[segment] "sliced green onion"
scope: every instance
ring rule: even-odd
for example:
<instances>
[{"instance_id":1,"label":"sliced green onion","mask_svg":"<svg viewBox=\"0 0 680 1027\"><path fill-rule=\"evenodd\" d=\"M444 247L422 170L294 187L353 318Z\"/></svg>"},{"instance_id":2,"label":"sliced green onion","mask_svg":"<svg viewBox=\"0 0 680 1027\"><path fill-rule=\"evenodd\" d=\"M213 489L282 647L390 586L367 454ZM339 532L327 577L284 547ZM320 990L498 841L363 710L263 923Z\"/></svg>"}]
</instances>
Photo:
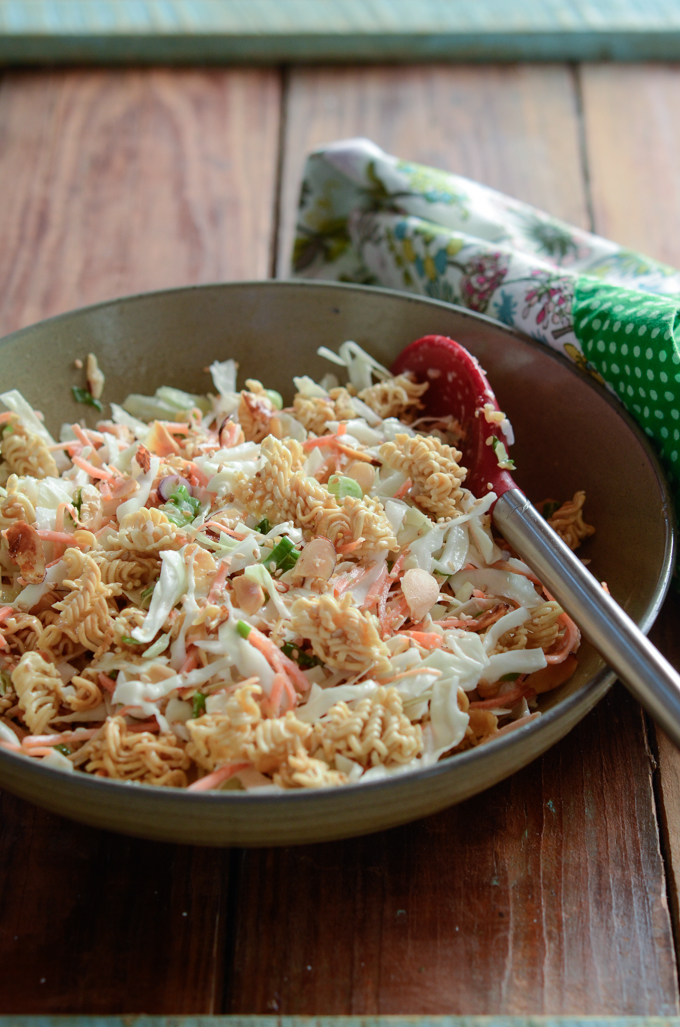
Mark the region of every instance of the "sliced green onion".
<instances>
[{"instance_id":1,"label":"sliced green onion","mask_svg":"<svg viewBox=\"0 0 680 1027\"><path fill-rule=\"evenodd\" d=\"M122 636L122 642L128 645L142 645L142 643L129 636Z\"/></svg>"},{"instance_id":2,"label":"sliced green onion","mask_svg":"<svg viewBox=\"0 0 680 1027\"><path fill-rule=\"evenodd\" d=\"M170 634L163 634L145 651L144 656L145 659L154 658L164 652L168 647L170 643Z\"/></svg>"},{"instance_id":3,"label":"sliced green onion","mask_svg":"<svg viewBox=\"0 0 680 1027\"><path fill-rule=\"evenodd\" d=\"M156 580L146 587L141 593L141 599L145 600L150 597L153 593L158 580L157 578Z\"/></svg>"},{"instance_id":4,"label":"sliced green onion","mask_svg":"<svg viewBox=\"0 0 680 1027\"><path fill-rule=\"evenodd\" d=\"M292 541L286 536L282 536L280 540L267 556L264 557L261 562L270 568L273 562L276 569L284 572L293 568L299 556Z\"/></svg>"},{"instance_id":5,"label":"sliced green onion","mask_svg":"<svg viewBox=\"0 0 680 1027\"><path fill-rule=\"evenodd\" d=\"M331 476L327 486L330 493L340 500L344 499L347 495L356 498L363 498L363 493L359 483L352 478L335 474Z\"/></svg>"},{"instance_id":6,"label":"sliced green onion","mask_svg":"<svg viewBox=\"0 0 680 1027\"><path fill-rule=\"evenodd\" d=\"M518 679L520 675L519 673L509 673L500 677L500 682L510 682L514 681ZM502 696L498 697L502 699Z\"/></svg>"},{"instance_id":7,"label":"sliced green onion","mask_svg":"<svg viewBox=\"0 0 680 1027\"><path fill-rule=\"evenodd\" d=\"M10 674L4 671L0 671L0 694L4 694L8 691L12 689L12 683Z\"/></svg>"},{"instance_id":8,"label":"sliced green onion","mask_svg":"<svg viewBox=\"0 0 680 1027\"><path fill-rule=\"evenodd\" d=\"M291 642L286 642L281 647L283 654L298 663L301 668L306 669L316 666L321 665L321 661L314 655L311 656L301 650Z\"/></svg>"},{"instance_id":9,"label":"sliced green onion","mask_svg":"<svg viewBox=\"0 0 680 1027\"><path fill-rule=\"evenodd\" d=\"M80 516L82 507L83 500L82 493L82 487L77 489L72 498L72 505L76 510L78 515Z\"/></svg>"},{"instance_id":10,"label":"sliced green onion","mask_svg":"<svg viewBox=\"0 0 680 1027\"><path fill-rule=\"evenodd\" d=\"M97 399L86 389L72 385L72 391L74 398L77 402L95 407L99 412L103 412L103 404Z\"/></svg>"},{"instance_id":11,"label":"sliced green onion","mask_svg":"<svg viewBox=\"0 0 680 1027\"><path fill-rule=\"evenodd\" d=\"M244 638L247 639L252 629L252 626L246 622L239 620L236 625L238 633Z\"/></svg>"},{"instance_id":12,"label":"sliced green onion","mask_svg":"<svg viewBox=\"0 0 680 1027\"><path fill-rule=\"evenodd\" d=\"M71 754L71 749L65 744L58 744L51 747L55 750L61 753L62 755L67 756Z\"/></svg>"},{"instance_id":13,"label":"sliced green onion","mask_svg":"<svg viewBox=\"0 0 680 1027\"><path fill-rule=\"evenodd\" d=\"M542 514L545 519L548 520L552 517L559 508L561 504L555 501L550 501L543 504Z\"/></svg>"},{"instance_id":14,"label":"sliced green onion","mask_svg":"<svg viewBox=\"0 0 680 1027\"><path fill-rule=\"evenodd\" d=\"M179 527L183 527L190 523L198 515L201 505L200 501L189 493L185 485L180 485L170 496L168 502L159 508L170 521Z\"/></svg>"},{"instance_id":15,"label":"sliced green onion","mask_svg":"<svg viewBox=\"0 0 680 1027\"><path fill-rule=\"evenodd\" d=\"M494 452L498 459L498 466L503 469L511 470L515 470L515 463L509 456L504 443L495 436L491 436L491 444Z\"/></svg>"},{"instance_id":16,"label":"sliced green onion","mask_svg":"<svg viewBox=\"0 0 680 1027\"><path fill-rule=\"evenodd\" d=\"M196 719L206 712L206 695L200 692L196 692L193 697L193 706L192 719Z\"/></svg>"},{"instance_id":17,"label":"sliced green onion","mask_svg":"<svg viewBox=\"0 0 680 1027\"><path fill-rule=\"evenodd\" d=\"M283 409L283 402L281 394L275 390L265 390L265 394L275 408L279 410Z\"/></svg>"},{"instance_id":18,"label":"sliced green onion","mask_svg":"<svg viewBox=\"0 0 680 1027\"><path fill-rule=\"evenodd\" d=\"M254 530L264 535L268 534L271 530L272 526L269 520L265 517L255 526Z\"/></svg>"}]
</instances>

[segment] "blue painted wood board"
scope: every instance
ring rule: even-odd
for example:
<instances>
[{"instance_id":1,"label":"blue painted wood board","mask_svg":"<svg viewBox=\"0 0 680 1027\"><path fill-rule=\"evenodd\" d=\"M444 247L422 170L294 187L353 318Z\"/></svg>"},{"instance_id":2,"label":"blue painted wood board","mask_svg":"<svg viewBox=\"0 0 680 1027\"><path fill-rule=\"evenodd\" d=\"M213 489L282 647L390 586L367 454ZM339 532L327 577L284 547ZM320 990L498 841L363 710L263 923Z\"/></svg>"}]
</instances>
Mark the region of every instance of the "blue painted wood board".
<instances>
[{"instance_id":1,"label":"blue painted wood board","mask_svg":"<svg viewBox=\"0 0 680 1027\"><path fill-rule=\"evenodd\" d=\"M613 1016L609 1017L587 1016L431 1016L250 1016L245 1015L167 1016L128 1015L124 1016L20 1016L0 1016L0 1027L680 1027L680 1017Z\"/></svg>"},{"instance_id":2,"label":"blue painted wood board","mask_svg":"<svg viewBox=\"0 0 680 1027\"><path fill-rule=\"evenodd\" d=\"M139 62L260 63L315 61L367 61L612 60L680 59L680 0L0 0L0 63L8 64L55 62L111 63Z\"/></svg>"}]
</instances>

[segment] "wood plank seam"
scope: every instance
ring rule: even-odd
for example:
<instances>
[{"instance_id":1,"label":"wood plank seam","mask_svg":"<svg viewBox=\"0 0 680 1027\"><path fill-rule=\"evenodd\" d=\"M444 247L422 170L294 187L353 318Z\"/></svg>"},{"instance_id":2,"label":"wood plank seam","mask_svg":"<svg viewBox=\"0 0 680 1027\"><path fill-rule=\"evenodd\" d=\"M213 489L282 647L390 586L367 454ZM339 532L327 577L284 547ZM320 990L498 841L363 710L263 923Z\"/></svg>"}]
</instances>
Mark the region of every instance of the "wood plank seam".
<instances>
[{"instance_id":1,"label":"wood plank seam","mask_svg":"<svg viewBox=\"0 0 680 1027\"><path fill-rule=\"evenodd\" d=\"M659 747L659 734L649 716L645 713L646 736L652 773L652 784L659 828L659 845L665 873L667 902L669 910L675 951L677 974L680 988L680 897L678 893L678 884L673 865L673 856L670 819L676 811L669 807L661 771Z\"/></svg>"},{"instance_id":2,"label":"wood plank seam","mask_svg":"<svg viewBox=\"0 0 680 1027\"><path fill-rule=\"evenodd\" d=\"M278 141L273 206L272 226L269 267L269 278L276 278L280 240L280 231L282 217L284 162L290 83L290 69L287 65L282 65L279 69L280 83L279 122Z\"/></svg>"},{"instance_id":3,"label":"wood plank seam","mask_svg":"<svg viewBox=\"0 0 680 1027\"><path fill-rule=\"evenodd\" d=\"M589 231L595 233L595 218L593 204L588 157L588 149L585 125L585 118L581 72L581 64L577 63L572 66L572 71L578 130L578 142L580 151L581 165L585 203L587 212Z\"/></svg>"}]
</instances>

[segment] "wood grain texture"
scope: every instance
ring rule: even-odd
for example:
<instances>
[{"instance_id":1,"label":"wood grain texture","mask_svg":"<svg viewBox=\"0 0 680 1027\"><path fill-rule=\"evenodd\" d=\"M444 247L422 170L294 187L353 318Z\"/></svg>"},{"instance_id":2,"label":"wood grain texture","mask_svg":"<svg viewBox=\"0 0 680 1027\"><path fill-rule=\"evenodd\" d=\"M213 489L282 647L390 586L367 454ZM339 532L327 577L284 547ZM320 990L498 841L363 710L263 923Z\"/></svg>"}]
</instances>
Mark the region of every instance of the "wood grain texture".
<instances>
[{"instance_id":1,"label":"wood grain texture","mask_svg":"<svg viewBox=\"0 0 680 1027\"><path fill-rule=\"evenodd\" d=\"M661 730L657 729L656 734L658 769L658 794L663 832L664 851L671 909L675 930L676 949L680 938L680 754L672 742ZM677 670L680 670L680 636L677 628L680 623L680 595L673 591L668 597L658 619L650 633L650 638Z\"/></svg>"},{"instance_id":2,"label":"wood grain texture","mask_svg":"<svg viewBox=\"0 0 680 1027\"><path fill-rule=\"evenodd\" d=\"M306 154L323 143L355 136L367 136L391 154L453 171L502 190L580 226L588 228L588 215L583 183L576 99L572 74L566 67L533 65L469 67L433 65L392 68L342 68L292 69L287 86L284 160L282 178L278 271L280 278L289 273L298 194Z\"/></svg>"},{"instance_id":3,"label":"wood grain texture","mask_svg":"<svg viewBox=\"0 0 680 1027\"><path fill-rule=\"evenodd\" d=\"M218 280L265 277L269 274L273 203L276 180L280 86L278 73L267 70L153 70L145 71L11 72L0 78L0 257L0 334L64 310L127 293Z\"/></svg>"},{"instance_id":4,"label":"wood grain texture","mask_svg":"<svg viewBox=\"0 0 680 1027\"><path fill-rule=\"evenodd\" d=\"M585 65L580 71L588 164L596 230L622 244L680 268L680 238L676 227L680 221L680 65L662 66L643 65L620 68ZM671 895L677 942L680 932L680 754L664 734L657 731L660 797ZM680 669L680 599L676 593L670 595L650 636L676 668Z\"/></svg>"},{"instance_id":5,"label":"wood grain texture","mask_svg":"<svg viewBox=\"0 0 680 1027\"><path fill-rule=\"evenodd\" d=\"M162 71L11 73L0 80L0 333L65 309L126 292L225 278L266 276L272 240L279 108L279 77L270 71ZM229 853L134 841L72 824L3 794L0 798L0 1013L213 1013L221 1011Z\"/></svg>"},{"instance_id":6,"label":"wood grain texture","mask_svg":"<svg viewBox=\"0 0 680 1027\"><path fill-rule=\"evenodd\" d=\"M408 1014L669 1014L677 1012L675 965L650 784L650 764L642 742L643 728L640 709L619 686L581 725L542 759L489 792L447 812L400 829L349 842L294 849L244 853L239 882L240 908L230 1009L231 1013L359 1015Z\"/></svg>"},{"instance_id":7,"label":"wood grain texture","mask_svg":"<svg viewBox=\"0 0 680 1027\"><path fill-rule=\"evenodd\" d=\"M621 67L586 65L581 69L581 77L587 154L596 231L622 244L675 266L680 266L680 237L676 229L680 216L680 65L644 65Z\"/></svg>"},{"instance_id":8,"label":"wood grain texture","mask_svg":"<svg viewBox=\"0 0 680 1027\"><path fill-rule=\"evenodd\" d=\"M644 725L639 709L620 688L552 752L504 784L458 808L412 826L357 841L308 849L244 853L238 886L241 899L229 1009L232 1013L357 1014L672 1013L678 1008L675 964ZM473 177L586 227L588 219L574 79L566 68L449 68L293 70L288 83L281 211L280 267L289 253L295 201L304 155L316 144L363 133L391 152Z\"/></svg>"},{"instance_id":9,"label":"wood grain texture","mask_svg":"<svg viewBox=\"0 0 680 1027\"><path fill-rule=\"evenodd\" d=\"M83 827L44 812L0 792L0 1013L81 1013L104 1014L146 1011L161 1013L213 1013L221 1009L229 852L149 843Z\"/></svg>"}]
</instances>

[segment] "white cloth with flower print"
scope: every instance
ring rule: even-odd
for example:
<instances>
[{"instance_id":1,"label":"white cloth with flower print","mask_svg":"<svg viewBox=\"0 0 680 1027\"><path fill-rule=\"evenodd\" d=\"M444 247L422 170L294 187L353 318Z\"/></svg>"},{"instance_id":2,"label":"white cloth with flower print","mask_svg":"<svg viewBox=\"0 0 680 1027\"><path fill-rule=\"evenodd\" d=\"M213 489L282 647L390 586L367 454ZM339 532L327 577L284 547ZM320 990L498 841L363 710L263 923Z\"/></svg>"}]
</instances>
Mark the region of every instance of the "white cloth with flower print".
<instances>
[{"instance_id":1,"label":"white cloth with flower print","mask_svg":"<svg viewBox=\"0 0 680 1027\"><path fill-rule=\"evenodd\" d=\"M520 330L571 359L615 392L648 434L655 439L671 481L680 481L680 272L554 218L537 209L463 177L395 158L366 139L350 139L325 146L308 157L302 183L292 269L296 276L356 282L405 290L467 307Z\"/></svg>"}]
</instances>

